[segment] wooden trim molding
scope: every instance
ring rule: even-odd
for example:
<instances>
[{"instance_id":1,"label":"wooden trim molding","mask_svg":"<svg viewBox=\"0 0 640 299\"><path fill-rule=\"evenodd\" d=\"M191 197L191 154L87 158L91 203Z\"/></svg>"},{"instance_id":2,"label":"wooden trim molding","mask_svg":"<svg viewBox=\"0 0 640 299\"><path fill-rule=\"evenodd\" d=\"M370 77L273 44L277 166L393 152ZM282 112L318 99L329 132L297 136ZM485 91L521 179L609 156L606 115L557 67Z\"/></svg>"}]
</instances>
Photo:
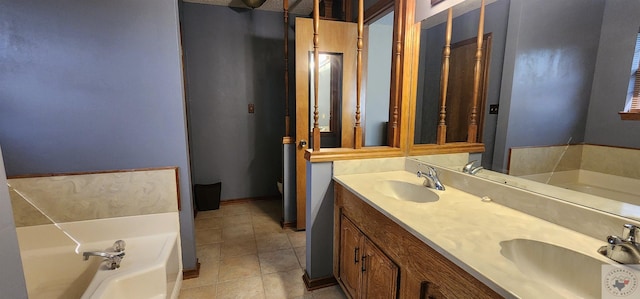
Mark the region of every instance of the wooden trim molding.
<instances>
[{"instance_id":1,"label":"wooden trim molding","mask_svg":"<svg viewBox=\"0 0 640 299\"><path fill-rule=\"evenodd\" d=\"M191 279L200 277L199 276L200 268L201 265L197 258L196 261L196 268L194 269L183 269L183 280Z\"/></svg>"},{"instance_id":2,"label":"wooden trim molding","mask_svg":"<svg viewBox=\"0 0 640 299\"><path fill-rule=\"evenodd\" d=\"M447 143L443 145L432 144L414 145L411 149L410 155L425 155L436 154L459 153L471 153L484 152L485 148L484 144L480 143L474 143L461 142L457 143Z\"/></svg>"},{"instance_id":3,"label":"wooden trim molding","mask_svg":"<svg viewBox=\"0 0 640 299\"><path fill-rule=\"evenodd\" d=\"M315 279L311 279L308 275L306 269L302 277L304 283L308 291L311 291L331 286L335 285L339 284L333 275L320 278Z\"/></svg>"},{"instance_id":4,"label":"wooden trim molding","mask_svg":"<svg viewBox=\"0 0 640 299\"><path fill-rule=\"evenodd\" d=\"M613 145L591 143L579 142L581 143L561 144L550 145L532 146L520 146L510 148L512 149L535 148L557 147L564 146L586 145L595 146L606 147L618 149L627 149L636 150L640 149L640 148L634 147L619 146Z\"/></svg>"},{"instance_id":5,"label":"wooden trim molding","mask_svg":"<svg viewBox=\"0 0 640 299\"><path fill-rule=\"evenodd\" d=\"M282 228L284 229L289 228L296 230L297 230L297 223L296 221L290 222L284 222L284 221L282 218L280 222Z\"/></svg>"},{"instance_id":6,"label":"wooden trim molding","mask_svg":"<svg viewBox=\"0 0 640 299\"><path fill-rule=\"evenodd\" d=\"M282 138L282 144L294 144L295 142L294 138L290 136L286 136Z\"/></svg>"},{"instance_id":7,"label":"wooden trim molding","mask_svg":"<svg viewBox=\"0 0 640 299\"><path fill-rule=\"evenodd\" d=\"M406 1L403 5L399 5L398 16L403 18L399 22L403 29L403 34L401 38L403 44L401 48L402 63L400 71L403 78L402 82L399 87L400 103L399 117L401 121L399 138L396 146L400 147L407 156L414 137L411 131L414 121L411 120L414 114L411 106L415 104L415 100L417 92L418 76L419 51L420 39L420 22L415 22L415 1Z\"/></svg>"},{"instance_id":8,"label":"wooden trim molding","mask_svg":"<svg viewBox=\"0 0 640 299\"><path fill-rule=\"evenodd\" d=\"M369 24L384 16L389 12L393 10L395 4L393 0L379 0L364 11L364 23Z\"/></svg>"},{"instance_id":9,"label":"wooden trim molding","mask_svg":"<svg viewBox=\"0 0 640 299\"><path fill-rule=\"evenodd\" d=\"M144 168L126 169L112 170L96 171L74 172L51 173L35 174L29 174L12 176L8 176L7 179L28 178L46 177L57 176L83 175L92 174L99 174L116 173L129 172L146 171L159 170L176 169L176 170L180 168L176 166L168 166L166 167L158 167Z\"/></svg>"},{"instance_id":10,"label":"wooden trim molding","mask_svg":"<svg viewBox=\"0 0 640 299\"><path fill-rule=\"evenodd\" d=\"M221 200L220 206L221 205L222 206L240 204L251 202L254 202L264 200L272 200L277 199L281 196L279 194L277 195L273 195L256 197L242 198L233 199L225 200Z\"/></svg>"},{"instance_id":11,"label":"wooden trim molding","mask_svg":"<svg viewBox=\"0 0 640 299\"><path fill-rule=\"evenodd\" d=\"M181 211L181 194L180 190L181 190L180 186L179 169L180 168L176 167L174 168L176 184L177 194L177 205L178 211Z\"/></svg>"},{"instance_id":12,"label":"wooden trim molding","mask_svg":"<svg viewBox=\"0 0 640 299\"><path fill-rule=\"evenodd\" d=\"M640 120L640 113L628 112L619 112L619 113L621 120L633 120L635 121Z\"/></svg>"},{"instance_id":13,"label":"wooden trim molding","mask_svg":"<svg viewBox=\"0 0 640 299\"><path fill-rule=\"evenodd\" d=\"M582 145L586 145L597 146L613 148L620 149L627 149L636 150L640 149L640 148L634 147L619 146L602 144L588 143L581 143Z\"/></svg>"},{"instance_id":14,"label":"wooden trim molding","mask_svg":"<svg viewBox=\"0 0 640 299\"><path fill-rule=\"evenodd\" d=\"M364 147L360 149L344 148L328 148L317 151L307 150L305 153L305 159L313 163L322 162L326 162L343 160L364 159L378 158L397 157L405 156L399 148L395 148L384 146L379 146L377 147Z\"/></svg>"}]
</instances>

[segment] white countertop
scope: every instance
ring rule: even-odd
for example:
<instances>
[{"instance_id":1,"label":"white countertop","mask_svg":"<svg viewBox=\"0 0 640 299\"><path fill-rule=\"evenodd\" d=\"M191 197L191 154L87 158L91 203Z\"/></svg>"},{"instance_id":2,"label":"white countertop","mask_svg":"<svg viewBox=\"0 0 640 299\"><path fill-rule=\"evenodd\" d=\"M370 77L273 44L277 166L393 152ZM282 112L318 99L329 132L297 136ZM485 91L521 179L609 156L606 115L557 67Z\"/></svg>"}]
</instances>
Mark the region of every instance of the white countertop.
<instances>
[{"instance_id":1,"label":"white countertop","mask_svg":"<svg viewBox=\"0 0 640 299\"><path fill-rule=\"evenodd\" d=\"M552 287L526 275L518 269L514 263L501 254L500 242L516 239L536 240L566 248L600 260L607 264L611 262L595 251L605 244L604 238L599 240L492 202L484 202L478 197L448 186L445 191L425 190L425 192L435 192L440 196L438 201L427 203L418 203L398 200L384 195L376 190L375 186L385 180L398 180L420 185L424 180L407 171L376 172L374 173L341 175L333 176L335 180L376 209L394 221L431 247L500 294L508 298L568 298L572 296L557 287ZM586 271L575 265L574 272ZM601 294L594 294L594 298L599 298ZM592 274L601 277L601 272Z\"/></svg>"}]
</instances>

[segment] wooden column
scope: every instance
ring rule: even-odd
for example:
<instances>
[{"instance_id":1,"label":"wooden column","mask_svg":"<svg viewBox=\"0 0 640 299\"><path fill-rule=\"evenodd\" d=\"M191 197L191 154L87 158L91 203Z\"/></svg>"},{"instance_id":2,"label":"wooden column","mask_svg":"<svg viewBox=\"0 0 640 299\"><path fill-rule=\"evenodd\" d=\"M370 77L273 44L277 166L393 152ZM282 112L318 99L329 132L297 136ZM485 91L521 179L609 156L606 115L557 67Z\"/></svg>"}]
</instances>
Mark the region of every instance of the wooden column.
<instances>
[{"instance_id":1,"label":"wooden column","mask_svg":"<svg viewBox=\"0 0 640 299\"><path fill-rule=\"evenodd\" d=\"M478 108L477 110L479 91L480 81L480 77L482 69L481 62L482 56L482 52L484 29L485 5L485 1L481 0L480 15L478 28L477 41L477 47L475 59L474 76L474 80L472 102L467 142L473 143L477 142L478 127L477 120L477 116Z\"/></svg>"},{"instance_id":2,"label":"wooden column","mask_svg":"<svg viewBox=\"0 0 640 299\"><path fill-rule=\"evenodd\" d=\"M319 96L319 53L319 37L318 33L319 29L319 0L314 0L313 9L313 19L314 37L313 39L314 57L314 114L313 139L313 151L320 151L320 132L318 120L319 116L318 104Z\"/></svg>"},{"instance_id":3,"label":"wooden column","mask_svg":"<svg viewBox=\"0 0 640 299\"><path fill-rule=\"evenodd\" d=\"M363 0L358 0L358 9L357 32L358 35L357 40L357 54L356 63L357 69L356 86L357 90L355 119L354 138L354 148L359 150L362 146L362 129L360 120L361 118L360 104L361 102L361 93L362 71L362 54L363 42L362 38L363 32L364 7Z\"/></svg>"},{"instance_id":4,"label":"wooden column","mask_svg":"<svg viewBox=\"0 0 640 299\"><path fill-rule=\"evenodd\" d=\"M283 0L284 24L284 60L285 70L284 74L285 92L285 137L290 137L290 126L289 103L289 81L288 58L288 29L289 25L288 12L288 0Z\"/></svg>"},{"instance_id":5,"label":"wooden column","mask_svg":"<svg viewBox=\"0 0 640 299\"><path fill-rule=\"evenodd\" d=\"M393 50L392 82L391 93L392 97L392 101L390 105L390 119L388 131L388 146L396 147L400 146L399 141L400 130L399 123L399 100L401 96L401 92L403 67L402 64L403 36L404 21L400 21L401 17L397 16L394 19ZM404 11L406 3L406 1L395 1L394 9L396 13Z\"/></svg>"},{"instance_id":6,"label":"wooden column","mask_svg":"<svg viewBox=\"0 0 640 299\"><path fill-rule=\"evenodd\" d=\"M437 144L441 145L446 143L446 105L448 85L449 73L450 48L452 33L452 8L448 9L447 19L445 39L445 45L443 51L443 59L441 76L440 97L440 103L439 122L437 132Z\"/></svg>"}]
</instances>

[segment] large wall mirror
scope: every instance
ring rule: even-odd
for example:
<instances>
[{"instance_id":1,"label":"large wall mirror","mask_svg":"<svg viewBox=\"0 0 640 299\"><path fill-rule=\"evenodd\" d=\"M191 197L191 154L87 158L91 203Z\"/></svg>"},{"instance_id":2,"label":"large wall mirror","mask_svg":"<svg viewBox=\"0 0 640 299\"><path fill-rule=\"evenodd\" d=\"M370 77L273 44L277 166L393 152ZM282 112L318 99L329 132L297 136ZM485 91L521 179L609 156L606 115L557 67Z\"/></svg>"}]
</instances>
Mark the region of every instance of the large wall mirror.
<instances>
[{"instance_id":1,"label":"large wall mirror","mask_svg":"<svg viewBox=\"0 0 640 299\"><path fill-rule=\"evenodd\" d=\"M478 16L471 17L458 17L452 20L452 25L448 64L448 74L446 92L446 143L467 141L467 137L474 85L474 71L477 46L477 39ZM439 121L441 106L443 74L444 52L446 37L446 17L442 23L442 16L446 11L421 22L420 39L421 43L419 55L418 83L417 87L414 144L430 144L437 143L437 129ZM484 34L480 70L480 83L478 87L478 114L479 134L476 142L482 142L482 128L486 98L488 71L490 70L492 33ZM459 9L455 8L456 14L460 14Z\"/></svg>"},{"instance_id":2,"label":"large wall mirror","mask_svg":"<svg viewBox=\"0 0 640 299\"><path fill-rule=\"evenodd\" d=\"M369 1L367 8L363 13L362 48L356 49L356 41L360 32L356 32L356 23L320 20L320 33L318 69L318 127L320 134L320 148L354 148L355 141L354 124L361 128L360 146L369 147L389 146L389 124L392 107L397 104L393 101L392 90L392 74L394 34L394 2L389 0ZM306 60L309 61L308 74L305 79L308 92L304 98L308 98L309 118L308 116L309 129L308 136L309 148L313 148L313 130L315 121L314 52L310 51ZM360 57L361 66L358 66L356 52Z\"/></svg>"},{"instance_id":3,"label":"large wall mirror","mask_svg":"<svg viewBox=\"0 0 640 299\"><path fill-rule=\"evenodd\" d=\"M319 54L319 59L318 84L319 82L318 95L318 119L321 137L321 146L325 148L335 148L341 146L342 126L342 107L343 57L342 53L331 53L323 52ZM308 69L313 70L314 65L313 56L313 52L309 52L309 58L310 64ZM313 90L309 90L309 96L310 102L309 106L313 108ZM313 123L314 119L314 111L310 109L309 123ZM314 71L309 71L309 82L314 82ZM312 147L313 138L309 138ZM308 136L312 136L311 129Z\"/></svg>"},{"instance_id":4,"label":"large wall mirror","mask_svg":"<svg viewBox=\"0 0 640 299\"><path fill-rule=\"evenodd\" d=\"M464 151L483 151L482 144L485 139L485 111L491 101L488 97L493 96L490 78L497 75L492 72L500 67L493 64L501 59L494 59L494 55L502 55L500 51L492 53L494 24L486 24L480 17L481 1L446 1L430 6L429 0L426 7L417 6L416 17L420 16L426 10L439 10L420 22L417 71L415 105L412 109L411 125L413 129L411 141L414 149L424 145L442 144L479 145ZM482 38L481 55L477 56L479 32ZM448 5L451 9L436 9L441 5Z\"/></svg>"},{"instance_id":5,"label":"large wall mirror","mask_svg":"<svg viewBox=\"0 0 640 299\"><path fill-rule=\"evenodd\" d=\"M476 175L506 183L515 176L500 175L507 173L519 176L515 182L525 188L622 216L640 219L640 121L621 120L618 112L623 111L630 101L631 84L640 59L640 50L638 46L640 23L640 1L574 0L498 0L486 2L485 34L491 34L491 47L488 65L482 139L487 151L476 157L485 169ZM479 13L477 5L453 15L453 43L462 41L473 35ZM553 186L536 184L557 182L560 174L567 176L577 168L583 167L575 177L595 176L596 169L601 169L604 175L595 183L585 183L579 188L570 186L567 182ZM442 34L443 18L423 20L423 26L426 30L421 37L421 45ZM415 141L430 140L429 133L416 130ZM541 173L530 173L514 168L517 162ZM440 71L426 64L421 66L426 75ZM427 94L435 83L427 80L422 88ZM428 103L423 103L418 113L429 111ZM435 49L436 54L441 56L441 49ZM433 130L432 125L420 128Z\"/></svg>"}]
</instances>

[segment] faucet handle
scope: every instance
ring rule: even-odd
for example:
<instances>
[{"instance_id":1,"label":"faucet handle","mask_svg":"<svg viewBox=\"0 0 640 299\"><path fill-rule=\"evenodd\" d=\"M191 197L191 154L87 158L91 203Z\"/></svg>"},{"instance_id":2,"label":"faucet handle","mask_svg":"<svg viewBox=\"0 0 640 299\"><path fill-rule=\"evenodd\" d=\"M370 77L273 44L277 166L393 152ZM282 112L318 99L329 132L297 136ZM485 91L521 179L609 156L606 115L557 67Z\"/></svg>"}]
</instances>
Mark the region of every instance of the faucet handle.
<instances>
[{"instance_id":1,"label":"faucet handle","mask_svg":"<svg viewBox=\"0 0 640 299\"><path fill-rule=\"evenodd\" d=\"M425 178L425 181L423 183L424 186L429 188L433 188L435 187L434 178L431 172L431 169L429 169L428 172L417 171L417 175L419 178L421 177Z\"/></svg>"},{"instance_id":2,"label":"faucet handle","mask_svg":"<svg viewBox=\"0 0 640 299\"><path fill-rule=\"evenodd\" d=\"M119 240L115 241L112 247L115 252L121 252L125 250L126 242L122 240Z\"/></svg>"},{"instance_id":3,"label":"faucet handle","mask_svg":"<svg viewBox=\"0 0 640 299\"><path fill-rule=\"evenodd\" d=\"M428 168L428 172L429 170L428 174L433 177L437 177L437 172L435 168L431 166L427 166Z\"/></svg>"},{"instance_id":4,"label":"faucet handle","mask_svg":"<svg viewBox=\"0 0 640 299\"><path fill-rule=\"evenodd\" d=\"M607 243L611 244L612 245L620 244L622 241L622 239L620 237L611 235L607 237Z\"/></svg>"},{"instance_id":5,"label":"faucet handle","mask_svg":"<svg viewBox=\"0 0 640 299\"><path fill-rule=\"evenodd\" d=\"M478 160L474 160L469 162L462 168L463 173L471 173L473 166L477 161Z\"/></svg>"},{"instance_id":6,"label":"faucet handle","mask_svg":"<svg viewBox=\"0 0 640 299\"><path fill-rule=\"evenodd\" d=\"M635 225L631 224L624 224L623 234L622 238L626 240L632 242L636 242L637 236L638 230L639 232L639 227Z\"/></svg>"}]
</instances>

